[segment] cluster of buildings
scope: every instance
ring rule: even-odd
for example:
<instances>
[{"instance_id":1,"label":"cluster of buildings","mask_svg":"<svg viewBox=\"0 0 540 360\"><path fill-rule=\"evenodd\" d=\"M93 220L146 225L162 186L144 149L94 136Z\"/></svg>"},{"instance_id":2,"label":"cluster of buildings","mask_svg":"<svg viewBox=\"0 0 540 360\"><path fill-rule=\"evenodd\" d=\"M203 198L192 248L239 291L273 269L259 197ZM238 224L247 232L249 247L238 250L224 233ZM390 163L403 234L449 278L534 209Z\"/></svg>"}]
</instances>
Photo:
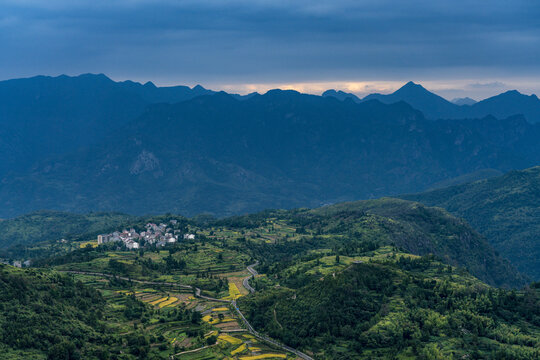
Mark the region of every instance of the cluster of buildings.
<instances>
[{"instance_id":1,"label":"cluster of buildings","mask_svg":"<svg viewBox=\"0 0 540 360\"><path fill-rule=\"evenodd\" d=\"M140 248L142 242L149 244L154 244L157 246L164 246L179 241L179 236L182 235L180 230L174 230L166 224L162 223L158 225L153 223L147 223L145 226L145 231L138 233L133 229L114 232L110 234L106 234L98 235L98 245L99 245L111 242L123 242L128 249L136 249ZM183 239L187 239L191 240L196 238L194 234L183 234ZM172 219L169 224L176 225L177 221Z\"/></svg>"},{"instance_id":2,"label":"cluster of buildings","mask_svg":"<svg viewBox=\"0 0 540 360\"><path fill-rule=\"evenodd\" d=\"M29 267L31 264L31 260L21 261L17 261L19 260L14 261L10 264L10 262L8 261L0 260L0 264L1 263L8 265L13 265L12 266L20 268L25 267Z\"/></svg>"}]
</instances>

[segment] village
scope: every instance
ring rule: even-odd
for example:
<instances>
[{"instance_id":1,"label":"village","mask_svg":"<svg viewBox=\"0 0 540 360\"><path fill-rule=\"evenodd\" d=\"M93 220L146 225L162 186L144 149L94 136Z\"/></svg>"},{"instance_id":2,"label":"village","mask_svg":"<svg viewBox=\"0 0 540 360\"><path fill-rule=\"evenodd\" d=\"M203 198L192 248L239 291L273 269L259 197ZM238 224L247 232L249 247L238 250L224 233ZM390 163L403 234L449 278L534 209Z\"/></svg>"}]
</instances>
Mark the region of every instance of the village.
<instances>
[{"instance_id":1,"label":"village","mask_svg":"<svg viewBox=\"0 0 540 360\"><path fill-rule=\"evenodd\" d=\"M98 246L104 244L114 242L121 242L130 250L138 249L145 245L154 245L157 247L161 247L166 245L175 243L182 239L187 240L195 240L195 234L187 233L183 235L181 230L174 230L172 227L177 224L177 220L170 220L169 224L161 223L158 225L154 223L147 223L145 226L145 230L139 233L134 229L132 228L128 230L124 229L122 232L116 231L109 234L102 234L98 235L97 240Z\"/></svg>"}]
</instances>

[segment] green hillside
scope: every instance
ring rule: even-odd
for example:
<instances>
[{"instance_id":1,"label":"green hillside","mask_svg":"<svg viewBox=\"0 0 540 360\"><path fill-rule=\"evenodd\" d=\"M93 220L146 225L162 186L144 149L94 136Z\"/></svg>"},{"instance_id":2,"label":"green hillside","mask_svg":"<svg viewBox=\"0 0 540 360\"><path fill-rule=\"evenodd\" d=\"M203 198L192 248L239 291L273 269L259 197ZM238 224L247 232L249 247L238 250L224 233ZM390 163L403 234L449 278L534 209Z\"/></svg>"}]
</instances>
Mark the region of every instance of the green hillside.
<instances>
[{"instance_id":1,"label":"green hillside","mask_svg":"<svg viewBox=\"0 0 540 360\"><path fill-rule=\"evenodd\" d=\"M303 212L299 212L289 215L291 223L297 223L317 234L339 234L342 240L340 246L346 254L356 241L368 240L383 245L394 245L409 253L420 255L434 254L449 264L465 267L473 274L489 284L500 286L521 286L525 281L508 262L499 257L485 239L463 221L440 209L427 207L418 203L389 198L384 199L343 203Z\"/></svg>"},{"instance_id":2,"label":"green hillside","mask_svg":"<svg viewBox=\"0 0 540 360\"><path fill-rule=\"evenodd\" d=\"M535 288L521 294L490 288L464 273L460 273L427 257L411 257L405 254L390 252L381 256L368 256L363 263L349 263L348 259L338 259L350 265L340 265L335 258L306 261L298 259L291 267L267 273L266 290L239 300L240 306L255 327L288 344L314 354L316 359L462 359L534 359L540 357L540 289ZM299 286L295 279L306 275L317 274L316 278Z\"/></svg>"},{"instance_id":3,"label":"green hillside","mask_svg":"<svg viewBox=\"0 0 540 360\"><path fill-rule=\"evenodd\" d=\"M17 269L3 264L0 269L0 348L8 359L228 359L295 359L288 350L250 333L231 302L235 298L241 311L256 330L310 355L315 359L457 359L462 358L533 359L539 357L540 335L540 297L538 283L522 289L525 280L506 262L499 257L485 240L466 223L443 210L404 200L386 198L378 200L345 203L314 209L274 210L222 219L192 219L171 215L137 218L123 225L141 229L147 221L165 224L171 230L196 234L195 239L187 239L161 247L144 242L138 251L130 251L119 242L96 246L79 246L92 233L74 234L75 243L61 252L47 251L47 244L54 249L56 242L40 242L43 258L36 257L30 269ZM247 266L256 262L259 275L248 281L256 293L251 293L244 280L250 276ZM506 290L511 286L521 290Z\"/></svg>"},{"instance_id":4,"label":"green hillside","mask_svg":"<svg viewBox=\"0 0 540 360\"><path fill-rule=\"evenodd\" d=\"M11 219L0 221L0 248L5 248L19 245L24 246L44 241L57 240L64 238L79 237L83 234L96 234L121 227L124 224L135 221L136 217L118 213L91 213L83 215L69 213L56 211L39 211Z\"/></svg>"},{"instance_id":5,"label":"green hillside","mask_svg":"<svg viewBox=\"0 0 540 360\"><path fill-rule=\"evenodd\" d=\"M120 360L151 359L168 359L172 351L179 352L178 348L170 345L163 335L164 330L181 327L186 336L193 338L192 343L199 346L207 341L201 336L208 331L208 325L202 322L198 312L182 307L167 309L155 309L131 295L135 292L132 284L113 279L104 282L82 277L75 277L48 270L23 270L0 264L0 350L2 359L93 360L115 359ZM156 292L161 298L167 294Z\"/></svg>"},{"instance_id":6,"label":"green hillside","mask_svg":"<svg viewBox=\"0 0 540 360\"><path fill-rule=\"evenodd\" d=\"M452 213L467 220L472 226L485 236L500 254L508 259L523 273L536 280L540 280L540 264L538 260L540 256L540 167L535 167L521 171L512 171L502 176L489 179L423 193L403 196L403 198L422 202L427 205L443 207Z\"/></svg>"}]
</instances>

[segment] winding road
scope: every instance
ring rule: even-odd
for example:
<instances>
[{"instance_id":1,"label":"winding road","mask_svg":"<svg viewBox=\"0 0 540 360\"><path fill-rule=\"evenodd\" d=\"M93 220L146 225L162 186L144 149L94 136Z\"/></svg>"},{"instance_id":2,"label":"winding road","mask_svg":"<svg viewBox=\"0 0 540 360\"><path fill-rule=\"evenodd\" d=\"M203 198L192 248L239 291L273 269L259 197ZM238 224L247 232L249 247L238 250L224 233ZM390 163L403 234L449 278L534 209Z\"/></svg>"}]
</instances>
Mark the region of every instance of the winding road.
<instances>
[{"instance_id":1,"label":"winding road","mask_svg":"<svg viewBox=\"0 0 540 360\"><path fill-rule=\"evenodd\" d=\"M259 261L257 261L257 262L251 265L247 266L247 268L246 268L251 275L250 276L243 279L243 285L250 293L254 293L255 291L255 289L254 288L250 286L249 281L252 277L253 278L258 275L258 272L253 268L259 264Z\"/></svg>"},{"instance_id":2,"label":"winding road","mask_svg":"<svg viewBox=\"0 0 540 360\"><path fill-rule=\"evenodd\" d=\"M201 294L201 289L190 285L181 284L169 282L159 282L140 280L109 274L93 272L89 272L69 270L60 270L60 272L96 276L121 279L122 280L143 284L156 285L165 285L174 287L178 287L186 289L194 289L195 296L206 300L231 304L238 315L244 324L249 333L261 340L274 346L294 354L304 360L314 360L313 358L295 349L281 343L263 334L258 333L251 325L237 306L236 299L231 301L209 297ZM260 263L258 261L246 267L246 269L251 274L243 280L243 285L250 293L254 293L256 290L249 285L249 280L258 274L254 267Z\"/></svg>"},{"instance_id":3,"label":"winding road","mask_svg":"<svg viewBox=\"0 0 540 360\"><path fill-rule=\"evenodd\" d=\"M237 305L236 300L232 300L231 303L237 313L250 333L257 338L273 345L284 350L292 353L304 360L313 360L313 358L304 353L281 343L265 335L258 333L251 325L247 320ZM249 285L249 280L259 274L254 268L259 264L259 261L254 262L256 263L250 265L246 268L251 275L247 277L243 280L243 286L253 294L256 290Z\"/></svg>"}]
</instances>

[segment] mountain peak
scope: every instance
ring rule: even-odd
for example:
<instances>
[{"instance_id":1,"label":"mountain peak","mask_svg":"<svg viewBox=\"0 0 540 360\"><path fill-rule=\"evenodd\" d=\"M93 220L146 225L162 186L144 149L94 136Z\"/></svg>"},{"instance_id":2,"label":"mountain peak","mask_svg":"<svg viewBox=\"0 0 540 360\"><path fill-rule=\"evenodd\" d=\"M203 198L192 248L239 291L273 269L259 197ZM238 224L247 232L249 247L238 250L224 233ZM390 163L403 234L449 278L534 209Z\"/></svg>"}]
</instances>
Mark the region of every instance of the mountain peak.
<instances>
[{"instance_id":1,"label":"mountain peak","mask_svg":"<svg viewBox=\"0 0 540 360\"><path fill-rule=\"evenodd\" d=\"M339 92L334 89L329 89L325 91L322 94L323 97L328 96L333 96Z\"/></svg>"},{"instance_id":2,"label":"mountain peak","mask_svg":"<svg viewBox=\"0 0 540 360\"><path fill-rule=\"evenodd\" d=\"M202 86L199 84L198 84L192 88L192 90L197 91L206 91L206 89Z\"/></svg>"},{"instance_id":3,"label":"mountain peak","mask_svg":"<svg viewBox=\"0 0 540 360\"><path fill-rule=\"evenodd\" d=\"M301 95L301 93L295 90L289 89L272 89L263 94L266 96L292 96Z\"/></svg>"},{"instance_id":4,"label":"mountain peak","mask_svg":"<svg viewBox=\"0 0 540 360\"><path fill-rule=\"evenodd\" d=\"M510 95L514 96L518 95L522 95L519 91L514 89L515 90L509 90L501 94L502 95Z\"/></svg>"},{"instance_id":5,"label":"mountain peak","mask_svg":"<svg viewBox=\"0 0 540 360\"><path fill-rule=\"evenodd\" d=\"M426 92L428 92L422 85L414 83L413 81L409 81L399 89L395 92L409 91L413 91L422 90Z\"/></svg>"},{"instance_id":6,"label":"mountain peak","mask_svg":"<svg viewBox=\"0 0 540 360\"><path fill-rule=\"evenodd\" d=\"M86 73L75 77L74 78L87 79L95 79L104 81L108 81L112 82L112 81L109 77L102 73L95 74L91 73ZM67 76L68 75L58 76L60 77L65 77L72 78L74 77Z\"/></svg>"},{"instance_id":7,"label":"mountain peak","mask_svg":"<svg viewBox=\"0 0 540 360\"><path fill-rule=\"evenodd\" d=\"M451 102L455 104L460 106L465 105L472 105L476 103L477 101L469 97L465 97L461 98L454 98Z\"/></svg>"},{"instance_id":8,"label":"mountain peak","mask_svg":"<svg viewBox=\"0 0 540 360\"><path fill-rule=\"evenodd\" d=\"M325 91L324 91L321 96L324 97L333 97L339 100L343 101L349 99L350 99L356 102L358 102L361 100L354 94L345 92L341 90L330 89Z\"/></svg>"}]
</instances>

